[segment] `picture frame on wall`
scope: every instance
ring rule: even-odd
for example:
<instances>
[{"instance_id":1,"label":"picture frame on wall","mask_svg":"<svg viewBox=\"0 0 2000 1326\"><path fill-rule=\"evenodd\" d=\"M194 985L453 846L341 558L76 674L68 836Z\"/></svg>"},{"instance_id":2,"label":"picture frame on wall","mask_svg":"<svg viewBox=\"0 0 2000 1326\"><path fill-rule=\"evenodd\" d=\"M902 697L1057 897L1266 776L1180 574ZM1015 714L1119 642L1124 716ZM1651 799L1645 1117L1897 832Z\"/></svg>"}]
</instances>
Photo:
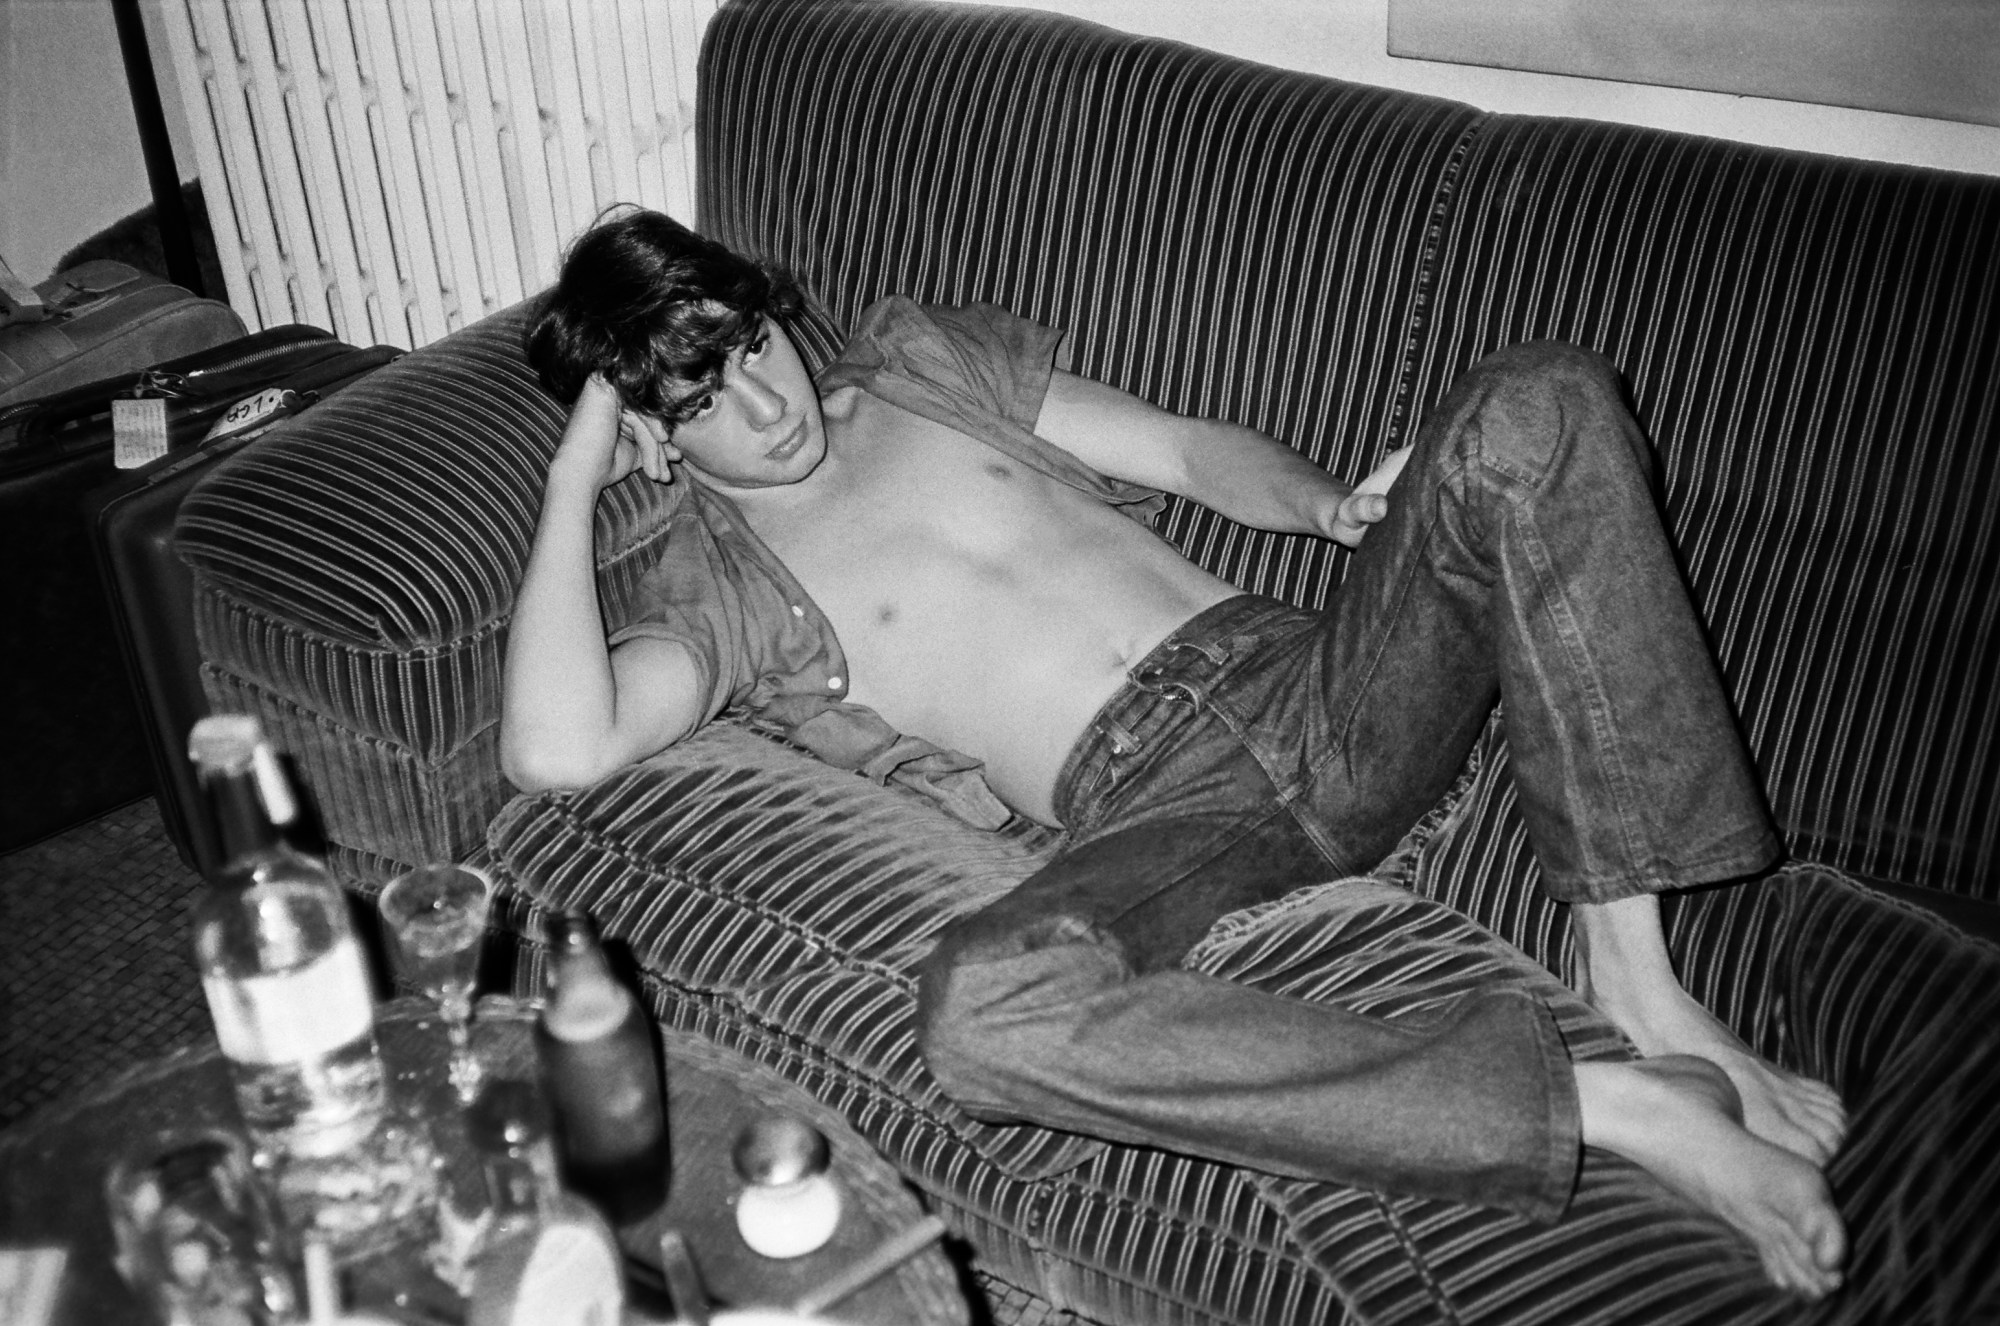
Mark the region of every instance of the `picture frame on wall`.
<instances>
[{"instance_id":1,"label":"picture frame on wall","mask_svg":"<svg viewBox=\"0 0 2000 1326\"><path fill-rule=\"evenodd\" d=\"M2000 0L1388 0L1388 52L1392 56L1738 94L2000 127Z\"/></svg>"}]
</instances>

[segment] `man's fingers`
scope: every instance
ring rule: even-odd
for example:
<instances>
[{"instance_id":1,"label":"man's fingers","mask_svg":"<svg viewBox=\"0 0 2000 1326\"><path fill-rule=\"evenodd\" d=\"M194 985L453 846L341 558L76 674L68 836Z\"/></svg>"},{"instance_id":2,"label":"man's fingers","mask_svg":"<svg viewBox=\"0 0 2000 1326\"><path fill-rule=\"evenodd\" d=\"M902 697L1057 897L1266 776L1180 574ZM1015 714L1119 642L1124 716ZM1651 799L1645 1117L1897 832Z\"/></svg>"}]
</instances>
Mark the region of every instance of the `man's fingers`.
<instances>
[{"instance_id":1,"label":"man's fingers","mask_svg":"<svg viewBox=\"0 0 2000 1326\"><path fill-rule=\"evenodd\" d=\"M1341 525L1360 529L1380 521L1386 516L1388 509L1388 499L1381 494L1356 492L1342 501L1337 518Z\"/></svg>"}]
</instances>

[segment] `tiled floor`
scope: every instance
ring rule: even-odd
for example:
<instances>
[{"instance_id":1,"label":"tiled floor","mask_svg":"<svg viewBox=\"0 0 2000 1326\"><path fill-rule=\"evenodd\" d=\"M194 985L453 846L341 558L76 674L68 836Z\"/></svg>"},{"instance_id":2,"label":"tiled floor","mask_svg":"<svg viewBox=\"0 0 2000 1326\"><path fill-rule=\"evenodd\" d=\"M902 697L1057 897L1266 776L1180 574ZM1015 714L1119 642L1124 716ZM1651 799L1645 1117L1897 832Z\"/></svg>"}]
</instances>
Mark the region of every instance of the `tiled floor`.
<instances>
[{"instance_id":1,"label":"tiled floor","mask_svg":"<svg viewBox=\"0 0 2000 1326\"><path fill-rule=\"evenodd\" d=\"M154 802L148 798L40 843L0 857L0 1089L0 1128L143 1059L198 1041L212 1033L191 954L186 917L202 882L180 859L167 838Z\"/></svg>"}]
</instances>

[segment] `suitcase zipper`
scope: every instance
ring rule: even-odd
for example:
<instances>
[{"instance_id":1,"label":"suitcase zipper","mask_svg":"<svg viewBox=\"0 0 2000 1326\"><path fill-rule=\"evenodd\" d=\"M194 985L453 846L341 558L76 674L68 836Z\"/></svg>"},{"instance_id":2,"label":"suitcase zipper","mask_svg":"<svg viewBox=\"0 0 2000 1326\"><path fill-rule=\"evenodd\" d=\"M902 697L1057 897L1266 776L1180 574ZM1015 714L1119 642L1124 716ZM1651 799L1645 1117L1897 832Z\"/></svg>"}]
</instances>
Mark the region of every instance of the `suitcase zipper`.
<instances>
[{"instance_id":1,"label":"suitcase zipper","mask_svg":"<svg viewBox=\"0 0 2000 1326\"><path fill-rule=\"evenodd\" d=\"M59 430L74 413L66 398L103 401L118 397L133 399L178 399L195 394L207 381L250 369L260 363L310 347L334 346L333 358L342 352L337 338L322 332L315 335L291 336L220 361L178 371L164 371L156 367L142 370L130 380L130 385L111 391L109 395L93 397L91 391L111 387L115 380L80 386L52 397L18 403L0 409L0 435L20 423L21 433L0 440L0 450L12 451L35 444L28 431L36 427L38 419L55 419L52 429ZM283 332L289 328L275 328L272 332Z\"/></svg>"},{"instance_id":2,"label":"suitcase zipper","mask_svg":"<svg viewBox=\"0 0 2000 1326\"><path fill-rule=\"evenodd\" d=\"M142 371L133 388L134 398L160 397L171 399L183 396L202 379L210 375L233 372L249 367L268 359L296 351L300 346L315 343L309 338L273 344L224 361L181 372L164 372L151 368Z\"/></svg>"}]
</instances>

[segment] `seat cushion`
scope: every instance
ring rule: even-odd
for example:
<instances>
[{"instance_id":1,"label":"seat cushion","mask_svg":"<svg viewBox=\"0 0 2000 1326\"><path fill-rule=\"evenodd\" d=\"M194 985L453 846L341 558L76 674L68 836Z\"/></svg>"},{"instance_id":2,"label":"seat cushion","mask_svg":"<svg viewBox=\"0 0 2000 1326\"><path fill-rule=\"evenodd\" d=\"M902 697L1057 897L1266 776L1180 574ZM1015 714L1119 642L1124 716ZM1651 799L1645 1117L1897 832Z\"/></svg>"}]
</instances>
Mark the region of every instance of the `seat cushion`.
<instances>
[{"instance_id":1,"label":"seat cushion","mask_svg":"<svg viewBox=\"0 0 2000 1326\"><path fill-rule=\"evenodd\" d=\"M1630 1320L1692 1322L1768 1306L1771 1296L1746 1249L1717 1221L1681 1204L1635 1166L1593 1153L1570 1221L1548 1230L1499 1212L1264 1176L1146 1148L1113 1146L1037 1127L993 1127L966 1117L933 1081L914 1045L914 974L943 926L1001 896L1048 858L1054 837L1030 826L989 834L956 822L913 795L828 766L748 730L722 723L585 791L520 797L494 822L488 842L502 880L532 899L531 936L549 910L577 906L596 916L614 945L628 946L643 983L668 1018L761 1058L831 1103L976 1237L982 1258L1018 1258L1037 1268L1040 1290L1083 1274L1078 1310L1102 1320L1297 1320L1284 1315L1313 1284L1372 1320L1423 1320L1531 1305L1580 1322L1610 1295ZM1424 1021L1477 985L1512 984L1546 1001L1578 1057L1628 1054L1621 1037L1539 963L1452 910L1403 888L1431 836L1452 827L1460 799L1477 802L1470 773L1372 877L1314 885L1221 920L1185 960L1194 968L1299 998L1336 1002L1379 1017ZM1635 1256L1661 1267L1679 1287L1668 1295L1625 1274ZM1570 1278L1570 1291L1520 1271L1521 1256ZM1216 1200L1234 1214L1217 1224Z\"/></svg>"},{"instance_id":2,"label":"seat cushion","mask_svg":"<svg viewBox=\"0 0 2000 1326\"><path fill-rule=\"evenodd\" d=\"M995 1127L976 1122L945 1098L922 1065L914 1041L914 973L939 928L1007 892L1038 867L1053 840L1045 831L983 832L962 824L910 793L834 768L744 728L724 722L578 794L517 799L493 824L488 840L504 874L543 909L582 908L629 948L646 978L784 1031L868 1072L906 1108L934 1118L1005 1173L1029 1178L1074 1166L1102 1145L1037 1128Z\"/></svg>"}]
</instances>

